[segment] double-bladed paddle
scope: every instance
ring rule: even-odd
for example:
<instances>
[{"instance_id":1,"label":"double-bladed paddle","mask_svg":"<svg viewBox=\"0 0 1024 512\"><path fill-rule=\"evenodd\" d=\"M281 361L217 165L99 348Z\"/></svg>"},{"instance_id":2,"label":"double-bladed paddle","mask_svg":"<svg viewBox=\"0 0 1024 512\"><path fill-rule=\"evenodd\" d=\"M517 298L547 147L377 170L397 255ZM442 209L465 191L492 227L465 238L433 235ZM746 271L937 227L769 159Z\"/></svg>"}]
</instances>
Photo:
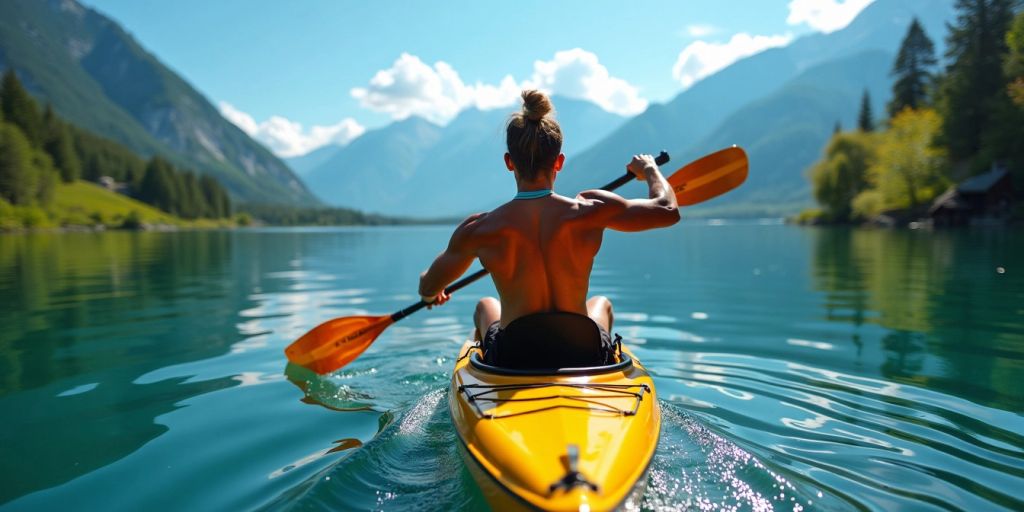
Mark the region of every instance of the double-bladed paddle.
<instances>
[{"instance_id":1,"label":"double-bladed paddle","mask_svg":"<svg viewBox=\"0 0 1024 512\"><path fill-rule=\"evenodd\" d=\"M390 315L341 317L329 320L315 327L286 348L285 353L290 362L310 369L319 374L333 372L352 361L368 348L387 327L407 316L427 306L426 302L421 301ZM681 168L666 179L675 191L678 206L693 205L716 197L737 187L746 179L748 172L748 158L741 148L734 146L716 152L694 161ZM484 268L448 286L445 291L450 294L476 281L488 273ZM614 190L636 178L632 173L628 173L604 186L603 190ZM663 151L656 159L659 166L668 162L670 156Z\"/></svg>"}]
</instances>

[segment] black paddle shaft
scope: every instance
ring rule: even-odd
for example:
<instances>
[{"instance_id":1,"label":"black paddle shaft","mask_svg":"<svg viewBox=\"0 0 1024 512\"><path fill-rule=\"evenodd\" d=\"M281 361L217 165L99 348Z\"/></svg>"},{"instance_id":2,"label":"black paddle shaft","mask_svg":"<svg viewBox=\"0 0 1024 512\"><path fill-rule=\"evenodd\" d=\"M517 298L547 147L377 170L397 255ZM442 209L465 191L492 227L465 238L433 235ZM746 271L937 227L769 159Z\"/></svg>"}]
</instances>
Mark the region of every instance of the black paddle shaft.
<instances>
[{"instance_id":1,"label":"black paddle shaft","mask_svg":"<svg viewBox=\"0 0 1024 512\"><path fill-rule=\"evenodd\" d=\"M478 280L488 274L487 269L480 269L472 274L463 278L444 289L447 294L451 294ZM421 301L397 312L391 315L391 319L396 322L413 313L429 305L429 302ZM637 178L633 173L627 171L624 175L602 187L601 190L610 191L614 190ZM661 151L659 155L655 158L655 163L660 166L669 162L670 158L669 154L665 151Z\"/></svg>"}]
</instances>

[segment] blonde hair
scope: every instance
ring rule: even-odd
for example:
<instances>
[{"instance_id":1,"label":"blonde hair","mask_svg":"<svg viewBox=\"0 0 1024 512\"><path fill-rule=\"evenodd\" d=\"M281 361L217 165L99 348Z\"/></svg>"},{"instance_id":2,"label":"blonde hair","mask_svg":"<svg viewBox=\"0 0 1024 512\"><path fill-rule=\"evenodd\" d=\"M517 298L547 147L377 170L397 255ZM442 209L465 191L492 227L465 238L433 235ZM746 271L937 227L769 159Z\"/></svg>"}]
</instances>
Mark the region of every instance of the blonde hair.
<instances>
[{"instance_id":1,"label":"blonde hair","mask_svg":"<svg viewBox=\"0 0 1024 512\"><path fill-rule=\"evenodd\" d=\"M506 127L506 141L508 152L516 169L522 177L528 180L534 179L541 170L551 169L560 153L563 139L560 127L553 115L554 107L545 93L535 90L522 91L523 107L521 111L511 115Z\"/></svg>"}]
</instances>

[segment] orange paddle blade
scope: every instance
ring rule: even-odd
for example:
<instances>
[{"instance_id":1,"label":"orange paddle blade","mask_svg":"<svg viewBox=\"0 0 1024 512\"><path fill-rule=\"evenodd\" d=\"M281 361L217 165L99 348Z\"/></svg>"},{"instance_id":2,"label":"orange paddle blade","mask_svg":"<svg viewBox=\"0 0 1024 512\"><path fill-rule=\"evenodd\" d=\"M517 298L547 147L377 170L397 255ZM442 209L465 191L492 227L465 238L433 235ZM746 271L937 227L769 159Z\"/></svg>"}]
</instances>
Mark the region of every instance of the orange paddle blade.
<instances>
[{"instance_id":1,"label":"orange paddle blade","mask_svg":"<svg viewBox=\"0 0 1024 512\"><path fill-rule=\"evenodd\" d=\"M381 332L394 322L390 316L354 316L329 320L315 327L286 348L285 353L290 362L307 368L319 374L329 373L352 361L368 348Z\"/></svg>"},{"instance_id":2,"label":"orange paddle blade","mask_svg":"<svg viewBox=\"0 0 1024 512\"><path fill-rule=\"evenodd\" d=\"M744 182L748 175L749 163L746 153L741 148L734 146L711 154L692 162L672 175L667 179L675 191L678 206L686 206L696 204L721 195L737 187Z\"/></svg>"}]
</instances>

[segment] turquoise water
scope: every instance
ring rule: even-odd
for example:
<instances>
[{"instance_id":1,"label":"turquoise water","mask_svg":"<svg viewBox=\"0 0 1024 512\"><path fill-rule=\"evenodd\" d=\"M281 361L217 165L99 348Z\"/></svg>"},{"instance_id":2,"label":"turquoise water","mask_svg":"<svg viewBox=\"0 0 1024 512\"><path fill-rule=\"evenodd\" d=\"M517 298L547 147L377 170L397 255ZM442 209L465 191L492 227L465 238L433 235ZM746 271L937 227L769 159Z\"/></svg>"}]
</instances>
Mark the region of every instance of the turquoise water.
<instances>
[{"instance_id":1,"label":"turquoise water","mask_svg":"<svg viewBox=\"0 0 1024 512\"><path fill-rule=\"evenodd\" d=\"M286 365L282 348L307 329L334 316L389 313L414 301L418 274L448 239L449 228L243 230L221 232L0 235L0 469L0 510L47 510L452 509L485 507L460 459L446 409L446 388L456 350L469 331L473 303L494 290L488 282L468 287L443 308L418 313L389 329L358 361L323 379ZM666 418L644 505L648 509L859 510L1024 509L1024 232L1018 229L929 233L797 228L766 223L684 224L655 233L608 235L592 280L592 291L614 299L617 327L654 375Z\"/></svg>"}]
</instances>

